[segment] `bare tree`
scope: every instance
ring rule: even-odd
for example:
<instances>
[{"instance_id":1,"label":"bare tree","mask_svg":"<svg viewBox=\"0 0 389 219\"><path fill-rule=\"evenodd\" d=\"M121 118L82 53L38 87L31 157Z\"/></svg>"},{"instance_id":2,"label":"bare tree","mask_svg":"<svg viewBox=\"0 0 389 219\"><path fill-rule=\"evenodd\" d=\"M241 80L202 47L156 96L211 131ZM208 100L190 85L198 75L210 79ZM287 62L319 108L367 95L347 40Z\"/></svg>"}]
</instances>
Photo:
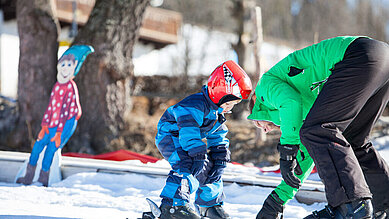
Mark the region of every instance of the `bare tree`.
<instances>
[{"instance_id":1,"label":"bare tree","mask_svg":"<svg viewBox=\"0 0 389 219\"><path fill-rule=\"evenodd\" d=\"M16 6L18 30L20 39L20 52L19 65L18 88L18 100L19 116L18 123L12 133L8 135L8 141L6 144L11 147L14 146L24 150L29 150L36 136L40 129L40 123L45 109L48 103L50 91L52 86L56 80L56 71L58 44L57 40L59 27L58 22L53 16L50 0L18 0Z\"/></svg>"},{"instance_id":2,"label":"bare tree","mask_svg":"<svg viewBox=\"0 0 389 219\"><path fill-rule=\"evenodd\" d=\"M126 143L122 136L124 131L129 124L126 120L128 113L131 108L131 92L133 76L133 68L132 57L133 47L138 37L139 28L140 28L145 10L150 0L97 0L87 23L80 31L74 40L74 44L87 44L94 47L95 53L89 56L75 80L79 88L81 105L83 110L83 115L80 120L76 132L70 141L67 148L73 151L95 152L98 153L115 150L124 147Z\"/></svg>"},{"instance_id":3,"label":"bare tree","mask_svg":"<svg viewBox=\"0 0 389 219\"><path fill-rule=\"evenodd\" d=\"M235 31L238 36L238 41L237 43L233 45L233 49L235 50L238 55L238 59L240 64L244 63L245 61L246 48L247 44L242 41L244 41L243 37L245 32L244 28L245 12L245 0L232 0L233 6L232 8L231 6L231 12L232 18L236 20L237 24L236 29Z\"/></svg>"}]
</instances>

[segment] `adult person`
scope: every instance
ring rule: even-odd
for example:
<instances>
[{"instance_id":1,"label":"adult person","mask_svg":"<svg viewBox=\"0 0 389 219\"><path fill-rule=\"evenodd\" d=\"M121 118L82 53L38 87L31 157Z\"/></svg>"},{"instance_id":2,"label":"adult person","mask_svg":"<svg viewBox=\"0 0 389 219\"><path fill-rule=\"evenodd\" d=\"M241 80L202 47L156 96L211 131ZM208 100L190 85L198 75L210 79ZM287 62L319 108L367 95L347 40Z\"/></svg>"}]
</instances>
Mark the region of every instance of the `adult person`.
<instances>
[{"instance_id":1,"label":"adult person","mask_svg":"<svg viewBox=\"0 0 389 219\"><path fill-rule=\"evenodd\" d=\"M259 219L279 219L283 218L284 207L289 201L293 199L301 185L310 174L314 166L313 161L304 145L303 146L298 139L295 144L299 146L299 153L296 153L296 160L288 160L283 152L284 148L289 146L286 144L279 144L277 149L280 151L280 166L283 180L269 195L265 200L261 209L256 218ZM258 104L256 100L257 98L255 92L250 99L249 107L252 113L248 117L248 119L253 120L254 125L259 128L263 129L265 133L280 129L279 112L268 110L265 106ZM293 171L288 171L291 167L290 162L294 162L296 175L293 174ZM289 120L286 120L281 127L283 128ZM289 134L284 132L281 138ZM284 171L285 167L287 171Z\"/></svg>"},{"instance_id":2,"label":"adult person","mask_svg":"<svg viewBox=\"0 0 389 219\"><path fill-rule=\"evenodd\" d=\"M389 48L388 44L367 37L355 36L343 36L324 40L318 43L292 53L282 60L263 75L255 91L256 99L252 113L260 116L248 118L260 121L266 121L280 126L282 132L279 145L281 171L286 183L293 187L301 182L293 173L297 165L296 157L302 148L299 141L304 145L314 161L325 188L328 205L325 209L314 213L306 218L373 218L373 205L375 218L383 218L387 217L389 206L389 167L373 146L368 137L374 125L383 111L388 101L389 95Z\"/></svg>"}]
</instances>

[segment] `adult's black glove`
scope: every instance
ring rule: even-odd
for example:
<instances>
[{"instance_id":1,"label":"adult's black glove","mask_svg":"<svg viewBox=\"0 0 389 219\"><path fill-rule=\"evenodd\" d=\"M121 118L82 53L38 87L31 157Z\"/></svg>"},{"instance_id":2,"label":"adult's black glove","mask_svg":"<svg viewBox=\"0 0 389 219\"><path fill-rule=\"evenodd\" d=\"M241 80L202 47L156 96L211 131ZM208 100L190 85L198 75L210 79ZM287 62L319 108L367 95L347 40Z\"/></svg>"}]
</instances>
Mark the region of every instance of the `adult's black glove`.
<instances>
[{"instance_id":1,"label":"adult's black glove","mask_svg":"<svg viewBox=\"0 0 389 219\"><path fill-rule=\"evenodd\" d=\"M209 172L207 179L205 183L210 184L216 182L220 180L223 173L224 173L224 169L226 168L227 162L225 161L220 160L216 160L213 162L213 166Z\"/></svg>"},{"instance_id":2,"label":"adult's black glove","mask_svg":"<svg viewBox=\"0 0 389 219\"><path fill-rule=\"evenodd\" d=\"M205 162L206 156L203 154L199 154L201 155L197 155L194 157L192 157L192 163L191 172L194 177L198 176L198 175L204 171L205 167Z\"/></svg>"},{"instance_id":3,"label":"adult's black glove","mask_svg":"<svg viewBox=\"0 0 389 219\"><path fill-rule=\"evenodd\" d=\"M285 183L294 188L300 188L301 184L301 180L294 175L294 171L297 175L302 175L302 171L301 168L296 159L297 154L299 150L299 146L297 145L290 145L288 144L284 145L278 144L277 148L280 154L280 166L281 174Z\"/></svg>"}]
</instances>

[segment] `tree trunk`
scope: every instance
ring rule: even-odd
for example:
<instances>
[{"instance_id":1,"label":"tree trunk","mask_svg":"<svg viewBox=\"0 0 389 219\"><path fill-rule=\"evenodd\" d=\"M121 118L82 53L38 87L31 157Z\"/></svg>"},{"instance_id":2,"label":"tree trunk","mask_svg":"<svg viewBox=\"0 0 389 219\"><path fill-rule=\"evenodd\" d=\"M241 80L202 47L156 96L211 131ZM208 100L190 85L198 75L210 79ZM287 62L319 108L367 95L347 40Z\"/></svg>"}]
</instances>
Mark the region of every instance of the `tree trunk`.
<instances>
[{"instance_id":1,"label":"tree trunk","mask_svg":"<svg viewBox=\"0 0 389 219\"><path fill-rule=\"evenodd\" d=\"M50 91L56 80L57 50L58 52L58 22L53 16L50 0L18 0L16 8L17 12L17 22L20 41L19 76L18 77L18 95L19 119L15 130L9 137L8 146L12 145L24 150L30 150L35 138L40 129L41 120L48 103Z\"/></svg>"},{"instance_id":2,"label":"tree trunk","mask_svg":"<svg viewBox=\"0 0 389 219\"><path fill-rule=\"evenodd\" d=\"M75 79L76 84L78 85L81 105L83 113L75 133L68 144L67 149L74 151L93 153L100 153L119 149L127 146L122 135L128 124L126 120L126 116L131 108L131 92L133 76L133 70L132 57L133 47L138 37L138 33L142 22L144 13L149 0L97 0L87 23L80 31L76 37L73 44L86 44L94 47L95 52L89 56Z\"/></svg>"},{"instance_id":3,"label":"tree trunk","mask_svg":"<svg viewBox=\"0 0 389 219\"><path fill-rule=\"evenodd\" d=\"M231 11L232 18L236 20L237 24L236 34L238 35L238 42L232 46L238 56L238 63L244 68L245 59L246 53L246 46L244 42L243 41L243 36L245 32L244 27L244 20L245 12L244 1L246 0L232 0L233 4L233 8L232 6Z\"/></svg>"}]
</instances>

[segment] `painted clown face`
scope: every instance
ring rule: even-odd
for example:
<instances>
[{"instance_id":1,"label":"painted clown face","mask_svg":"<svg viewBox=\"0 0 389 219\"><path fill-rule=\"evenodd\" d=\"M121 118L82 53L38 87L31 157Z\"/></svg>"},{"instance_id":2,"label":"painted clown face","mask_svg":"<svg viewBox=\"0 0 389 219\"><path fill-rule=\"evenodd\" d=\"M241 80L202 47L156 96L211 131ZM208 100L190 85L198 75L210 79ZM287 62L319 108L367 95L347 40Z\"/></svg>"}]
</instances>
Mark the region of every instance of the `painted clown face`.
<instances>
[{"instance_id":1,"label":"painted clown face","mask_svg":"<svg viewBox=\"0 0 389 219\"><path fill-rule=\"evenodd\" d=\"M74 77L74 72L77 65L77 60L66 59L62 59L58 62L57 67L58 74L57 72L57 78L58 82L62 84L67 82Z\"/></svg>"}]
</instances>

